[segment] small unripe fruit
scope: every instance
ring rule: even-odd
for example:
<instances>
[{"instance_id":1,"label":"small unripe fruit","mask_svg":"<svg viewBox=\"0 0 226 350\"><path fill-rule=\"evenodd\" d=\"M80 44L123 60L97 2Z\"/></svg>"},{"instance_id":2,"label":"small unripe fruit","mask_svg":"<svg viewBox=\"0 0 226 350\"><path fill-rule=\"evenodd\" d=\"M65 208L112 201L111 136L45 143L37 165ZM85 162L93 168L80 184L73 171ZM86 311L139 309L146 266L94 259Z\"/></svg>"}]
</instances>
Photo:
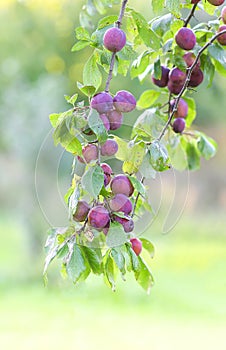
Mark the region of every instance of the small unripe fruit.
<instances>
[{"instance_id":1,"label":"small unripe fruit","mask_svg":"<svg viewBox=\"0 0 226 350\"><path fill-rule=\"evenodd\" d=\"M110 221L110 217L108 212L107 209L100 205L94 207L89 211L88 218L88 222L90 226L97 229L101 229L108 225L109 221Z\"/></svg>"},{"instance_id":2,"label":"small unripe fruit","mask_svg":"<svg viewBox=\"0 0 226 350\"><path fill-rule=\"evenodd\" d=\"M128 215L132 212L132 208L133 210L132 204L128 197L123 194L117 194L110 200L109 205L112 211L117 212L122 212L127 215Z\"/></svg>"},{"instance_id":3,"label":"small unripe fruit","mask_svg":"<svg viewBox=\"0 0 226 350\"><path fill-rule=\"evenodd\" d=\"M165 67L166 66L161 66L161 70L162 74L160 79L155 79L153 75L152 78L153 83L159 87L166 87L168 83L169 77L169 72L170 72L169 68Z\"/></svg>"},{"instance_id":4,"label":"small unripe fruit","mask_svg":"<svg viewBox=\"0 0 226 350\"><path fill-rule=\"evenodd\" d=\"M100 92L92 97L91 102L91 106L92 108L97 110L98 113L103 114L113 109L113 99L111 95L109 93L105 92Z\"/></svg>"},{"instance_id":5,"label":"small unripe fruit","mask_svg":"<svg viewBox=\"0 0 226 350\"><path fill-rule=\"evenodd\" d=\"M118 149L118 145L116 141L111 139L109 139L102 145L101 146L101 155L104 156L112 156L117 153Z\"/></svg>"},{"instance_id":6,"label":"small unripe fruit","mask_svg":"<svg viewBox=\"0 0 226 350\"><path fill-rule=\"evenodd\" d=\"M97 146L92 144L88 144L87 146L83 147L82 151L83 157L78 156L78 160L83 163L89 163L94 160L97 160L98 156L98 151Z\"/></svg>"},{"instance_id":7,"label":"small unripe fruit","mask_svg":"<svg viewBox=\"0 0 226 350\"><path fill-rule=\"evenodd\" d=\"M125 46L126 42L126 36L123 30L120 29L116 27L112 28L111 28L106 31L103 38L103 41L105 48L112 52L119 52Z\"/></svg>"},{"instance_id":8,"label":"small unripe fruit","mask_svg":"<svg viewBox=\"0 0 226 350\"><path fill-rule=\"evenodd\" d=\"M175 38L177 45L181 48L185 50L192 50L194 47L196 43L196 38L194 32L190 29L186 27L183 27L179 29L175 36Z\"/></svg>"},{"instance_id":9,"label":"small unripe fruit","mask_svg":"<svg viewBox=\"0 0 226 350\"><path fill-rule=\"evenodd\" d=\"M182 133L184 131L186 123L185 122L184 118L176 118L173 123L173 131L176 133Z\"/></svg>"},{"instance_id":10,"label":"small unripe fruit","mask_svg":"<svg viewBox=\"0 0 226 350\"><path fill-rule=\"evenodd\" d=\"M217 39L220 44L224 46L226 45L226 33L225 33L221 35L217 38ZM226 25L223 25L219 27L218 32L222 32L222 31L226 30Z\"/></svg>"},{"instance_id":11,"label":"small unripe fruit","mask_svg":"<svg viewBox=\"0 0 226 350\"><path fill-rule=\"evenodd\" d=\"M111 179L112 170L110 166L108 164L104 163L102 163L101 166L102 170L103 168L104 176L104 185L105 187L110 183Z\"/></svg>"},{"instance_id":12,"label":"small unripe fruit","mask_svg":"<svg viewBox=\"0 0 226 350\"><path fill-rule=\"evenodd\" d=\"M224 2L224 0L207 0L209 3L215 6L221 6Z\"/></svg>"},{"instance_id":13,"label":"small unripe fruit","mask_svg":"<svg viewBox=\"0 0 226 350\"><path fill-rule=\"evenodd\" d=\"M133 231L134 227L134 221L130 218L122 218L115 215L114 218L114 220L122 225L125 232L128 233Z\"/></svg>"},{"instance_id":14,"label":"small unripe fruit","mask_svg":"<svg viewBox=\"0 0 226 350\"><path fill-rule=\"evenodd\" d=\"M115 110L108 112L108 117L110 125L110 130L116 130L120 128L122 124L123 120L123 116L122 113L116 110Z\"/></svg>"},{"instance_id":15,"label":"small unripe fruit","mask_svg":"<svg viewBox=\"0 0 226 350\"><path fill-rule=\"evenodd\" d=\"M102 121L107 132L108 131L110 130L110 123L108 118L106 114L100 114L100 118Z\"/></svg>"},{"instance_id":16,"label":"small unripe fruit","mask_svg":"<svg viewBox=\"0 0 226 350\"><path fill-rule=\"evenodd\" d=\"M183 58L188 68L191 67L194 62L196 58L195 54L191 52L188 52L183 55ZM200 59L199 59L197 63L193 69L193 73L194 71L199 69L201 64Z\"/></svg>"},{"instance_id":17,"label":"small unripe fruit","mask_svg":"<svg viewBox=\"0 0 226 350\"><path fill-rule=\"evenodd\" d=\"M73 219L78 222L82 222L85 221L90 210L90 208L89 204L85 201L81 200L83 201L78 201L75 213L73 215Z\"/></svg>"},{"instance_id":18,"label":"small unripe fruit","mask_svg":"<svg viewBox=\"0 0 226 350\"><path fill-rule=\"evenodd\" d=\"M129 92L124 90L120 90L122 91L118 91L113 100L114 106L116 110L123 113L127 113L130 112L136 108L136 100L134 96Z\"/></svg>"},{"instance_id":19,"label":"small unripe fruit","mask_svg":"<svg viewBox=\"0 0 226 350\"><path fill-rule=\"evenodd\" d=\"M126 175L120 174L116 176L115 176L113 180L111 182L111 189L114 194L123 194L129 197L133 194L134 190L134 188L130 180Z\"/></svg>"},{"instance_id":20,"label":"small unripe fruit","mask_svg":"<svg viewBox=\"0 0 226 350\"><path fill-rule=\"evenodd\" d=\"M174 114L174 117L179 118L185 118L187 116L188 112L188 107L187 103L184 99L180 98L177 108L177 110ZM171 112L173 109L175 104L175 100L173 100L170 102L171 108Z\"/></svg>"},{"instance_id":21,"label":"small unripe fruit","mask_svg":"<svg viewBox=\"0 0 226 350\"><path fill-rule=\"evenodd\" d=\"M225 5L222 9L221 13L221 17L224 24L226 24L226 7Z\"/></svg>"},{"instance_id":22,"label":"small unripe fruit","mask_svg":"<svg viewBox=\"0 0 226 350\"><path fill-rule=\"evenodd\" d=\"M136 255L139 256L142 250L142 243L139 239L135 238L131 238L130 241L132 245L132 248Z\"/></svg>"},{"instance_id":23,"label":"small unripe fruit","mask_svg":"<svg viewBox=\"0 0 226 350\"><path fill-rule=\"evenodd\" d=\"M189 82L189 86L191 87L195 87L199 86L202 82L204 78L203 71L202 73L201 69L200 69L193 71L191 75L190 81Z\"/></svg>"}]
</instances>

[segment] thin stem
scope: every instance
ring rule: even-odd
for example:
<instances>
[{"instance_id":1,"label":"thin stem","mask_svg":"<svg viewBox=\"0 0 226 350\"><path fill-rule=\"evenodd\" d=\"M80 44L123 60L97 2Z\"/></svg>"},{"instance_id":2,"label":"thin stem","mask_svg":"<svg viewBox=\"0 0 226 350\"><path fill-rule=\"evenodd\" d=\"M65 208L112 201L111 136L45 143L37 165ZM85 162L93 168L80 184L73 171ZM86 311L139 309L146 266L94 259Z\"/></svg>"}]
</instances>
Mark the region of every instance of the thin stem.
<instances>
[{"instance_id":1,"label":"thin stem","mask_svg":"<svg viewBox=\"0 0 226 350\"><path fill-rule=\"evenodd\" d=\"M191 77L192 72L198 62L199 59L201 55L217 38L221 35L226 33L226 30L222 30L224 31L219 32L212 37L199 51L193 63L187 70L187 77L183 86L180 92L175 99L175 102L172 110L167 122L164 127L157 140L160 141L165 134L165 133L173 118L174 114L177 110L178 104L180 99L185 91L188 87Z\"/></svg>"},{"instance_id":2,"label":"thin stem","mask_svg":"<svg viewBox=\"0 0 226 350\"><path fill-rule=\"evenodd\" d=\"M194 13L198 4L197 2L196 4L194 4L188 16L184 21L184 26L182 27L187 27L187 26L194 15Z\"/></svg>"},{"instance_id":3,"label":"thin stem","mask_svg":"<svg viewBox=\"0 0 226 350\"><path fill-rule=\"evenodd\" d=\"M139 191L135 199L134 206L131 216L131 218L133 218L135 214L136 209L139 198L141 195L141 194ZM145 179L145 177L142 177L140 182L142 183L140 184L143 184Z\"/></svg>"},{"instance_id":4,"label":"thin stem","mask_svg":"<svg viewBox=\"0 0 226 350\"><path fill-rule=\"evenodd\" d=\"M115 65L116 52L113 52L111 59L109 71L107 81L106 80L105 92L109 92L110 83L112 79L113 75L114 63ZM123 0L122 3L118 19L115 23L115 26L118 28L120 28L122 24L122 21L125 11L128 0Z\"/></svg>"}]
</instances>

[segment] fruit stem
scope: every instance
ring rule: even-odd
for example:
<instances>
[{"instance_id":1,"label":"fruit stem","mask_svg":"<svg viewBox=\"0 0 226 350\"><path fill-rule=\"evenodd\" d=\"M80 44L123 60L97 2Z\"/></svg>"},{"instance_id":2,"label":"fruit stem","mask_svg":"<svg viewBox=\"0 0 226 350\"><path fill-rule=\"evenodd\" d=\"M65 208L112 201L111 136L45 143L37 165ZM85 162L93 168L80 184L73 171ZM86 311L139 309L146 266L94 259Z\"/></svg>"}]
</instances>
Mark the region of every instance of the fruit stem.
<instances>
[{"instance_id":1,"label":"fruit stem","mask_svg":"<svg viewBox=\"0 0 226 350\"><path fill-rule=\"evenodd\" d=\"M107 81L106 80L105 92L109 92L110 83L112 79L113 75L113 71L115 62L116 54L115 52L112 53L109 71ZM122 24L122 21L125 11L128 0L123 0L122 2L120 11L118 19L115 23L115 26L118 28L120 28Z\"/></svg>"},{"instance_id":2,"label":"fruit stem","mask_svg":"<svg viewBox=\"0 0 226 350\"><path fill-rule=\"evenodd\" d=\"M169 116L168 120L165 125L162 131L157 139L157 141L160 141L163 137L165 134L165 133L173 118L174 114L177 110L178 104L180 99L185 91L188 87L191 77L192 72L198 62L199 59L202 53L222 34L226 34L226 30L223 30L223 31L216 33L203 47L199 50L197 55L196 58L193 63L187 70L187 77L183 86L180 92L175 99L175 102L172 110L170 115Z\"/></svg>"},{"instance_id":3,"label":"fruit stem","mask_svg":"<svg viewBox=\"0 0 226 350\"><path fill-rule=\"evenodd\" d=\"M198 4L199 3L195 3L192 8L188 16L184 21L184 26L182 27L187 27L187 26L194 15L194 13Z\"/></svg>"}]
</instances>

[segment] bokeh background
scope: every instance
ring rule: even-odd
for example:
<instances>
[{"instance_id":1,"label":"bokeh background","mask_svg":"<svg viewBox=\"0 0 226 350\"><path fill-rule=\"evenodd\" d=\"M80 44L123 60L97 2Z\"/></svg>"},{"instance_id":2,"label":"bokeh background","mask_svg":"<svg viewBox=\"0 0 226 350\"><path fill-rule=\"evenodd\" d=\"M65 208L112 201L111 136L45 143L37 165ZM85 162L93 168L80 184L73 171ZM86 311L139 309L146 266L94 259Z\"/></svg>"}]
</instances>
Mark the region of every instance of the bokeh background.
<instances>
[{"instance_id":1,"label":"bokeh background","mask_svg":"<svg viewBox=\"0 0 226 350\"><path fill-rule=\"evenodd\" d=\"M50 268L48 288L44 288L41 275L44 258L43 246L49 226L64 226L67 221L67 213L62 197L70 183L70 168L72 159L59 148L54 148L48 114L67 109L63 95L76 93L76 81L81 80L83 63L89 53L89 48L77 54L70 51L75 41L74 29L79 23L79 12L84 4L83 0L0 0L0 165L1 169L0 186L0 342L2 350L53 349L96 349L104 347L111 349L119 348L164 350L195 349L225 349L226 303L226 121L226 79L216 76L211 90L203 83L195 96L198 107L198 114L195 127L204 130L220 144L217 156L209 162L203 161L199 172L182 174L170 172L156 179L151 185L151 195L158 211L157 217L144 234L153 241L156 251L152 264L155 284L150 296L146 296L130 275L126 284L119 281L117 290L114 294L104 286L101 278L95 277L75 288L70 282L60 279L57 263ZM122 88L131 90L138 98L142 90L151 86L148 78L140 88L135 80L131 82L128 78L113 79L113 91ZM143 11L147 19L152 17L150 2L145 1L137 3L131 0L131 5Z\"/></svg>"}]
</instances>

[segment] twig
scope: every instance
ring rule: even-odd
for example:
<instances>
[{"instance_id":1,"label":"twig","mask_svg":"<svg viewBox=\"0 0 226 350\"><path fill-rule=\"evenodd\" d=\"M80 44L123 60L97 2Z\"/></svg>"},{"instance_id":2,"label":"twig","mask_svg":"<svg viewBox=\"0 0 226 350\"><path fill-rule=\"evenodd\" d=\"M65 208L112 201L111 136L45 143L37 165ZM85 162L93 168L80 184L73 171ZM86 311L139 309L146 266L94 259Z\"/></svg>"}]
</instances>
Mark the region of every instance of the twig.
<instances>
[{"instance_id":1,"label":"twig","mask_svg":"<svg viewBox=\"0 0 226 350\"><path fill-rule=\"evenodd\" d=\"M198 4L199 3L195 3L192 8L191 11L188 16L184 21L184 26L182 27L187 27L187 26L189 23L191 19L194 15L194 13Z\"/></svg>"},{"instance_id":2,"label":"twig","mask_svg":"<svg viewBox=\"0 0 226 350\"><path fill-rule=\"evenodd\" d=\"M182 96L184 92L188 87L191 77L192 72L198 62L199 59L202 53L222 34L226 34L226 30L222 30L224 31L219 32L212 37L199 51L193 63L187 70L187 77L183 86L180 92L175 99L175 102L172 110L167 122L164 127L157 140L160 141L165 134L165 133L173 118L174 114L177 110L178 105L179 101Z\"/></svg>"},{"instance_id":3,"label":"twig","mask_svg":"<svg viewBox=\"0 0 226 350\"><path fill-rule=\"evenodd\" d=\"M112 79L114 66L115 62L116 55L115 51L112 55L110 65L107 81L106 80L105 92L109 92L110 83ZM122 21L125 11L128 0L123 0L122 3L118 19L115 23L115 26L118 28L120 28L122 24Z\"/></svg>"}]
</instances>

